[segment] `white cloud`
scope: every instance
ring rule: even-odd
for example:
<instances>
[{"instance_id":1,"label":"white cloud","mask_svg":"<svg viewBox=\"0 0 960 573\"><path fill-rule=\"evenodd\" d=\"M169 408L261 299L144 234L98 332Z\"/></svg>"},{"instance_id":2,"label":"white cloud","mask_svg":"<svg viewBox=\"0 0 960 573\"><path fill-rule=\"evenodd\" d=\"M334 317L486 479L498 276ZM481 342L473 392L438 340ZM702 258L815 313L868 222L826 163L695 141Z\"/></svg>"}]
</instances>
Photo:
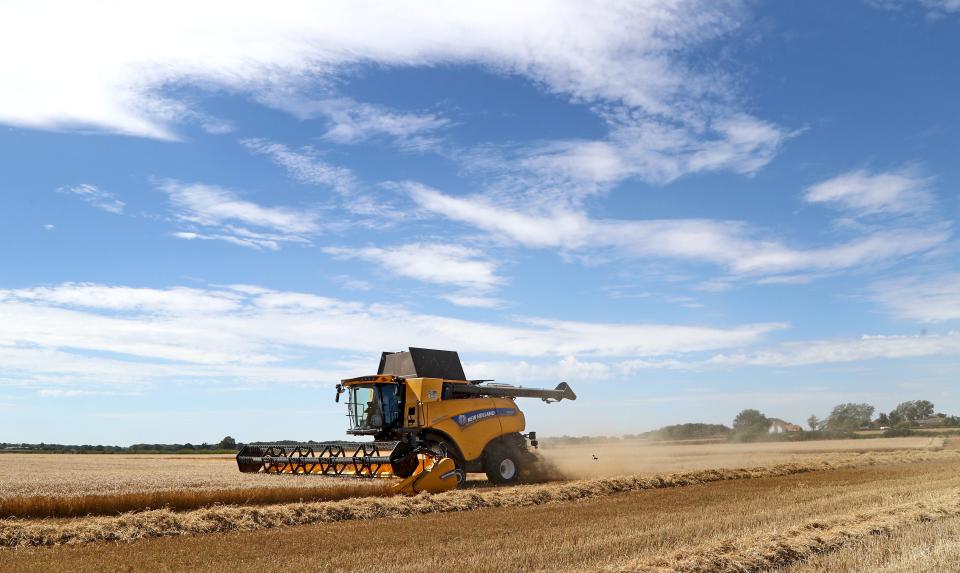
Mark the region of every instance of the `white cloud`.
<instances>
[{"instance_id":1,"label":"white cloud","mask_svg":"<svg viewBox=\"0 0 960 573\"><path fill-rule=\"evenodd\" d=\"M244 287L212 289L144 289L98 285L64 285L0 291L0 346L10 352L27 349L55 352L74 351L128 355L145 361L169 361L198 365L226 365L240 370L287 366L287 359L303 360L321 350L373 352L405 345L458 349L467 353L476 352L530 357L578 355L639 357L723 349L755 343L770 332L784 327L780 324L753 324L726 328L656 324L591 323L535 318L519 319L506 323L481 322L413 312L397 306L355 303L308 294Z\"/></svg>"},{"instance_id":2,"label":"white cloud","mask_svg":"<svg viewBox=\"0 0 960 573\"><path fill-rule=\"evenodd\" d=\"M55 225L51 224L44 224L43 227L45 230L50 231L54 230L56 228Z\"/></svg>"},{"instance_id":3,"label":"white cloud","mask_svg":"<svg viewBox=\"0 0 960 573\"><path fill-rule=\"evenodd\" d=\"M306 148L301 151L294 151L282 144L254 138L241 140L241 143L252 152L269 156L276 164L285 168L295 180L306 184L330 187L337 192L343 195L349 195L355 190L356 182L352 172L346 168L330 164L319 159L314 150Z\"/></svg>"},{"instance_id":4,"label":"white cloud","mask_svg":"<svg viewBox=\"0 0 960 573\"><path fill-rule=\"evenodd\" d=\"M503 279L496 274L496 264L476 249L456 245L421 243L413 243L389 247L373 247L353 248L331 247L325 248L324 252L340 258L356 258L379 264L389 273L428 283L466 287L482 291L492 288L502 283Z\"/></svg>"},{"instance_id":5,"label":"white cloud","mask_svg":"<svg viewBox=\"0 0 960 573\"><path fill-rule=\"evenodd\" d=\"M398 112L381 106L357 101L350 98L342 97L314 100L302 98L295 93L268 94L260 99L269 105L291 113L302 120L323 117L330 123L323 139L340 144L356 144L377 136L384 135L393 138L396 144L405 149L422 149L435 145L437 141L429 134L451 125L448 120L436 114L428 113L423 114Z\"/></svg>"},{"instance_id":6,"label":"white cloud","mask_svg":"<svg viewBox=\"0 0 960 573\"><path fill-rule=\"evenodd\" d=\"M931 179L921 175L914 169L877 173L873 173L862 169L845 173L806 188L804 197L807 202L835 204L845 209L861 215L894 214L915 214L929 211L934 206L935 197L931 189Z\"/></svg>"},{"instance_id":7,"label":"white cloud","mask_svg":"<svg viewBox=\"0 0 960 573\"><path fill-rule=\"evenodd\" d=\"M495 297L479 295L468 291L467 293L458 293L442 295L443 298L454 305L472 308L498 308L505 303L500 299Z\"/></svg>"},{"instance_id":8,"label":"white cloud","mask_svg":"<svg viewBox=\"0 0 960 573\"><path fill-rule=\"evenodd\" d=\"M904 319L927 323L934 323L960 319L960 273L950 273L945 275L922 277L912 277L880 282L873 285L873 299L889 309L893 314Z\"/></svg>"},{"instance_id":9,"label":"white cloud","mask_svg":"<svg viewBox=\"0 0 960 573\"><path fill-rule=\"evenodd\" d=\"M15 291L0 290L0 298L12 297L25 302L35 301L58 306L153 314L162 314L217 313L239 309L239 294L228 291L211 291L181 287L174 287L162 290L119 286L107 286L89 283L64 283L55 287L38 287Z\"/></svg>"},{"instance_id":10,"label":"white cloud","mask_svg":"<svg viewBox=\"0 0 960 573\"><path fill-rule=\"evenodd\" d=\"M241 144L252 152L270 157L275 164L285 169L290 177L303 184L330 188L340 196L340 205L349 212L358 215L379 217L376 225L381 226L391 224L403 216L403 212L389 201L372 195L360 185L354 174L350 169L322 160L319 153L310 147L294 150L283 144L255 138L241 140ZM360 224L370 225L368 221Z\"/></svg>"},{"instance_id":11,"label":"white cloud","mask_svg":"<svg viewBox=\"0 0 960 573\"><path fill-rule=\"evenodd\" d=\"M4 364L0 385L48 390L47 397L71 392L134 391L155 383L275 383L305 385L328 384L367 364L359 357L406 345L459 349L473 378L604 380L648 370L699 370L743 366L789 367L885 359L960 356L960 333L917 336L865 336L859 339L796 341L765 348L756 346L782 324L755 324L724 328L662 324L596 323L521 317L506 323L472 321L412 312L402 307L357 303L303 293L279 291L249 286L156 289L69 283L62 285L0 291L0 363ZM699 358L703 352L717 353L710 359Z\"/></svg>"},{"instance_id":12,"label":"white cloud","mask_svg":"<svg viewBox=\"0 0 960 573\"><path fill-rule=\"evenodd\" d=\"M455 197L416 183L403 184L416 203L425 209L457 221L468 223L493 234L528 247L550 247L572 249L588 246L590 237L595 231L595 224L582 213L558 208L538 216L499 206L482 197Z\"/></svg>"},{"instance_id":13,"label":"white cloud","mask_svg":"<svg viewBox=\"0 0 960 573\"><path fill-rule=\"evenodd\" d=\"M221 382L266 383L277 383L301 385L330 383L339 379L344 371L335 371L341 366L339 361L326 362L323 368L297 367L286 365L228 364L221 363L212 365L176 362L156 362L87 355L37 346L0 346L0 358L5 366L0 376L0 386L29 387L55 393L61 391L99 392L104 388L112 388L115 394L121 390L125 393L137 392L152 384L165 384L190 382L213 383Z\"/></svg>"},{"instance_id":14,"label":"white cloud","mask_svg":"<svg viewBox=\"0 0 960 573\"><path fill-rule=\"evenodd\" d=\"M318 103L332 124L330 128L324 135L325 139L338 143L357 143L379 134L384 134L394 137L399 145L408 148L414 149L430 145L434 141L423 136L449 125L448 121L434 114L414 114L393 112L382 107L358 102L344 98L323 101Z\"/></svg>"},{"instance_id":15,"label":"white cloud","mask_svg":"<svg viewBox=\"0 0 960 573\"><path fill-rule=\"evenodd\" d=\"M528 188L554 192L561 191L575 198L601 192L627 178L636 177L654 183L667 183L687 174L723 170L728 170L743 174L753 174L767 164L790 135L775 125L746 115L731 112L730 116L710 120L708 128L684 125L664 120L627 118L616 120L608 140L578 140L553 142L522 151L517 158L500 158L478 162L479 166L503 171L512 184L521 183Z\"/></svg>"},{"instance_id":16,"label":"white cloud","mask_svg":"<svg viewBox=\"0 0 960 573\"><path fill-rule=\"evenodd\" d=\"M839 245L817 248L797 249L788 247L775 240L757 238L755 232L741 222L694 219L640 220L592 219L581 211L560 207L537 213L529 213L498 206L484 198L451 196L418 184L409 183L404 186L416 202L427 210L490 232L496 238L529 247L546 247L572 251L612 249L621 257L665 258L717 264L738 275L758 275L840 270L895 259L929 250L945 242L951 235L948 225L931 225L924 229L896 228L876 232Z\"/></svg>"},{"instance_id":17,"label":"white cloud","mask_svg":"<svg viewBox=\"0 0 960 573\"><path fill-rule=\"evenodd\" d=\"M914 229L908 228L880 231L837 245L826 247L803 249L791 249L774 243L758 242L753 245L758 251L750 253L748 244L742 260L734 263L732 268L739 273L787 273L799 271L835 271L869 264L893 261L912 255L929 251L946 242L951 236L950 227L946 225L932 225L925 229Z\"/></svg>"},{"instance_id":18,"label":"white cloud","mask_svg":"<svg viewBox=\"0 0 960 573\"><path fill-rule=\"evenodd\" d=\"M71 398L89 396L116 395L116 392L75 389L51 388L44 388L37 391L38 396L49 398Z\"/></svg>"},{"instance_id":19,"label":"white cloud","mask_svg":"<svg viewBox=\"0 0 960 573\"><path fill-rule=\"evenodd\" d=\"M795 274L791 275L775 275L759 279L755 282L762 285L765 284L782 284L795 285L808 284L819 278L819 275L809 274Z\"/></svg>"},{"instance_id":20,"label":"white cloud","mask_svg":"<svg viewBox=\"0 0 960 573\"><path fill-rule=\"evenodd\" d=\"M464 366L472 379L509 380L516 383L525 383L550 381L584 382L588 383L607 380L617 370L606 362L581 360L571 354L555 361L486 361L468 362Z\"/></svg>"},{"instance_id":21,"label":"white cloud","mask_svg":"<svg viewBox=\"0 0 960 573\"><path fill-rule=\"evenodd\" d=\"M273 229L293 233L306 233L318 231L317 216L296 209L281 207L265 207L252 202L239 199L234 192L217 186L197 183L182 183L174 181L169 181L159 185L160 189L168 194L179 219L206 226L218 226L228 222L234 222Z\"/></svg>"},{"instance_id":22,"label":"white cloud","mask_svg":"<svg viewBox=\"0 0 960 573\"><path fill-rule=\"evenodd\" d=\"M280 249L282 243L294 242L303 243L309 243L306 239L295 237L252 232L241 228L231 228L237 234L203 233L188 231L180 231L172 233L174 237L185 240L217 241L221 241L240 246L257 250L265 250L276 251Z\"/></svg>"},{"instance_id":23,"label":"white cloud","mask_svg":"<svg viewBox=\"0 0 960 573\"><path fill-rule=\"evenodd\" d=\"M921 0L921 3L930 8L946 13L960 12L960 0Z\"/></svg>"},{"instance_id":24,"label":"white cloud","mask_svg":"<svg viewBox=\"0 0 960 573\"><path fill-rule=\"evenodd\" d=\"M333 280L342 287L348 290L363 291L368 291L372 289L372 285L367 281L361 279L357 279L348 275L338 275L333 278Z\"/></svg>"},{"instance_id":25,"label":"white cloud","mask_svg":"<svg viewBox=\"0 0 960 573\"><path fill-rule=\"evenodd\" d=\"M317 213L307 209L297 209L289 207L267 207L238 197L233 191L217 186L198 183L183 183L175 181L166 181L158 187L169 196L172 210L179 221L197 226L208 231L180 231L173 234L177 237L188 240L221 240L250 248L277 250L281 243L290 242L304 243L309 242L305 236L319 232L321 228ZM263 230L252 230L240 225L249 225Z\"/></svg>"},{"instance_id":26,"label":"white cloud","mask_svg":"<svg viewBox=\"0 0 960 573\"><path fill-rule=\"evenodd\" d=\"M796 366L851 362L879 359L901 359L923 357L960 355L960 333L952 332L944 335L897 335L893 336L875 335L865 336L856 340L833 340L811 341L787 343L772 349L759 351L717 355L706 363L711 365L734 366L744 365L765 366Z\"/></svg>"},{"instance_id":27,"label":"white cloud","mask_svg":"<svg viewBox=\"0 0 960 573\"><path fill-rule=\"evenodd\" d=\"M899 10L908 6L913 6L925 8L931 17L940 17L949 14L960 12L960 0L866 0L867 3L877 8L889 10Z\"/></svg>"},{"instance_id":28,"label":"white cloud","mask_svg":"<svg viewBox=\"0 0 960 573\"><path fill-rule=\"evenodd\" d=\"M686 64L685 53L735 32L746 18L746 4L738 0L650 0L638 3L568 0L469 4L386 2L314 3L296 0L267 15L257 3L213 1L199 5L181 0L150 7L116 0L92 6L65 6L36 0L5 2L0 9L0 51L26 55L0 60L0 76L19 88L0 93L0 122L46 129L94 128L122 134L173 139L177 122L200 121L196 107L175 99L166 88L185 85L250 94L263 101L290 99L285 105L296 107L296 96L308 89L332 92L338 80L364 66L411 67L416 66L479 65L495 73L525 77L545 90L593 106L613 128L610 142L626 168L663 181L684 172L717 169L752 172L768 160L784 136L775 126L743 114L736 96L736 81L715 68L707 73ZM352 142L366 133L379 132L401 137L437 128L441 120L431 115L398 114L329 97L324 105L334 124L327 137Z\"/></svg>"},{"instance_id":29,"label":"white cloud","mask_svg":"<svg viewBox=\"0 0 960 573\"><path fill-rule=\"evenodd\" d=\"M84 201L102 210L115 214L121 214L125 206L125 202L121 201L112 194L93 185L84 183L78 185L58 188L57 192L75 195Z\"/></svg>"}]
</instances>

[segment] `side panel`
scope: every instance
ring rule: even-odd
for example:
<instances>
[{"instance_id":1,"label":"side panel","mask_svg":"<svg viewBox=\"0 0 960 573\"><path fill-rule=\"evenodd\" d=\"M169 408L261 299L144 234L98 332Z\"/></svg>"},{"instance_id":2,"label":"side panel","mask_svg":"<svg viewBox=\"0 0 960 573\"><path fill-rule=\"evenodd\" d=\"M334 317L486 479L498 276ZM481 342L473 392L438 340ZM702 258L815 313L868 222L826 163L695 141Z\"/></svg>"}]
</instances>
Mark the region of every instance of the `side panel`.
<instances>
[{"instance_id":1,"label":"side panel","mask_svg":"<svg viewBox=\"0 0 960 573\"><path fill-rule=\"evenodd\" d=\"M489 441L503 434L500 417L495 400L490 398L471 398L447 400L430 404L426 409L427 419L427 427L434 428L450 436L455 441L466 461L478 458ZM511 404L509 415L515 415L518 410Z\"/></svg>"},{"instance_id":2,"label":"side panel","mask_svg":"<svg viewBox=\"0 0 960 573\"><path fill-rule=\"evenodd\" d=\"M525 429L525 416L516 405L513 399L505 398L493 398L494 404L497 409L501 424L503 434L515 433L522 433ZM516 411L511 414L507 413L507 409L512 409Z\"/></svg>"}]
</instances>

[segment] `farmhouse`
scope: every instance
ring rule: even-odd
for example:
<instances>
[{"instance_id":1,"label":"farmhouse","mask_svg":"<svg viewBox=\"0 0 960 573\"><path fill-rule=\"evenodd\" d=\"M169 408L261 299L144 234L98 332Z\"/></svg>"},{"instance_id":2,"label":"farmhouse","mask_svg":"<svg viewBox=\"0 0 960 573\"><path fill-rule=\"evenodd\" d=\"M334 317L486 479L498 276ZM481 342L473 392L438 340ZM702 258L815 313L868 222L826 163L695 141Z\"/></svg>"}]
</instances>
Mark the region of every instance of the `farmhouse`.
<instances>
[{"instance_id":1,"label":"farmhouse","mask_svg":"<svg viewBox=\"0 0 960 573\"><path fill-rule=\"evenodd\" d=\"M770 424L768 431L769 433L802 432L802 427L798 425L776 418L769 418Z\"/></svg>"}]
</instances>

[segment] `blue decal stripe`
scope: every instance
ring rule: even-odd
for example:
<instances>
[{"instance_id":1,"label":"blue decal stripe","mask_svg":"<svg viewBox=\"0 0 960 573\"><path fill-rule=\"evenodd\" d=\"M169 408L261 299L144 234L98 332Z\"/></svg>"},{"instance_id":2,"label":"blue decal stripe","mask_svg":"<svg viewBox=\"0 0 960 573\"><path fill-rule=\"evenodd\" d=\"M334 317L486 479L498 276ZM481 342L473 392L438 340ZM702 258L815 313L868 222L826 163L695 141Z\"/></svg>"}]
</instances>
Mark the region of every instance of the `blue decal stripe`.
<instances>
[{"instance_id":1,"label":"blue decal stripe","mask_svg":"<svg viewBox=\"0 0 960 573\"><path fill-rule=\"evenodd\" d=\"M462 428L486 419L498 416L510 416L515 415L516 410L512 408L495 408L491 409L477 410L453 416L453 420Z\"/></svg>"}]
</instances>

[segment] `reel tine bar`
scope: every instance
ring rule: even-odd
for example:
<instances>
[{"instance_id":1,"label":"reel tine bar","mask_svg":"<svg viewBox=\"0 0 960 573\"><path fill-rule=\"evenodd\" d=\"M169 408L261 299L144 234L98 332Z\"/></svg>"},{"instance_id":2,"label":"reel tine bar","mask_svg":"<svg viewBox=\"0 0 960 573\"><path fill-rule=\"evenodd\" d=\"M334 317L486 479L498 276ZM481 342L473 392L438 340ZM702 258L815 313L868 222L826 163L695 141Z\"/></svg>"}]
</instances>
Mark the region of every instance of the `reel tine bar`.
<instances>
[{"instance_id":1,"label":"reel tine bar","mask_svg":"<svg viewBox=\"0 0 960 573\"><path fill-rule=\"evenodd\" d=\"M393 475L390 459L390 454L396 446L398 442L329 442L331 443L284 445L245 445L236 456L239 471L249 473L298 474L317 474L329 476L350 476L368 478Z\"/></svg>"}]
</instances>

